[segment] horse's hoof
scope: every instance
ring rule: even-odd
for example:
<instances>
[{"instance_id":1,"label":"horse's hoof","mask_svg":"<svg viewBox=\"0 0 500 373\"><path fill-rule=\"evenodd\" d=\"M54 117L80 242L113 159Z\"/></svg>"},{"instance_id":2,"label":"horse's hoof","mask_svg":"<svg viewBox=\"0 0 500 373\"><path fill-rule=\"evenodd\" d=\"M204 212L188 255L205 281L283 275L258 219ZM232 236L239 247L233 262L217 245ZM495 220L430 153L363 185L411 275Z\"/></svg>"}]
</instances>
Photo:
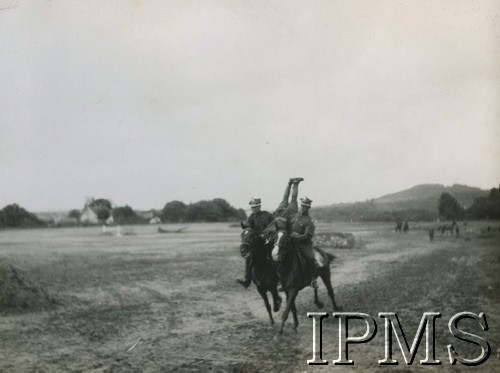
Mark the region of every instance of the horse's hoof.
<instances>
[{"instance_id":1,"label":"horse's hoof","mask_svg":"<svg viewBox=\"0 0 500 373\"><path fill-rule=\"evenodd\" d=\"M324 307L324 303L320 302L317 302L316 304L318 308L322 309Z\"/></svg>"}]
</instances>

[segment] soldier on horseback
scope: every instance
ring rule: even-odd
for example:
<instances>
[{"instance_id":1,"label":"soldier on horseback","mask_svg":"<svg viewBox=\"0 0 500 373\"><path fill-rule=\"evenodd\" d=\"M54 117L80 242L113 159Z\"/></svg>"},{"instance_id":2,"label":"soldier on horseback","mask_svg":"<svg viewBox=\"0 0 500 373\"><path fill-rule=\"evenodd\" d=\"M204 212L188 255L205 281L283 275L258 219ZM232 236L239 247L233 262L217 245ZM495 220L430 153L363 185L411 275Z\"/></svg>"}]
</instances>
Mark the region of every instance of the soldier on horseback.
<instances>
[{"instance_id":1,"label":"soldier on horseback","mask_svg":"<svg viewBox=\"0 0 500 373\"><path fill-rule=\"evenodd\" d=\"M251 207L252 212L245 222L242 223L242 227L247 228L251 228L255 230L259 235L274 219L272 214L266 211L261 211L261 198L252 198L249 203ZM242 253L245 258L245 278L235 280L242 285L247 289L251 282L251 274L253 262L252 252Z\"/></svg>"},{"instance_id":2,"label":"soldier on horseback","mask_svg":"<svg viewBox=\"0 0 500 373\"><path fill-rule=\"evenodd\" d=\"M283 198L273 215L266 211L261 210L261 198L252 198L249 203L252 209L252 213L242 225L245 228L253 228L258 234L262 233L269 224L275 221L279 230L285 230L291 226L291 236L296 247L302 253L304 260L312 279L311 286L317 287L316 280L316 270L319 265L316 261L313 250L312 244L315 228L314 224L308 213L311 206L312 200L306 197L301 199L301 207L300 212L298 206L298 184L305 179L300 177L290 178L284 192ZM251 282L251 274L253 262L251 253L241 253L245 258L245 278L235 280L247 289Z\"/></svg>"},{"instance_id":3,"label":"soldier on horseback","mask_svg":"<svg viewBox=\"0 0 500 373\"><path fill-rule=\"evenodd\" d=\"M307 266L312 280L311 284L312 288L317 287L316 276L317 278L316 271L317 267L313 249L312 241L315 230L315 226L309 214L309 209L310 211L312 200L306 197L301 199L301 209L291 218L291 236L294 240L295 245L300 251L304 257Z\"/></svg>"},{"instance_id":4,"label":"soldier on horseback","mask_svg":"<svg viewBox=\"0 0 500 373\"><path fill-rule=\"evenodd\" d=\"M286 229L287 226L291 226L291 236L297 248L302 253L312 280L311 286L317 287L316 278L316 270L319 265L316 261L313 250L312 241L315 229L314 223L310 217L308 212L311 206L312 200L306 197L301 199L301 209L299 213L297 198L298 196L298 184L305 179L298 177L296 178L291 178L288 183L282 200L278 208L274 213L278 229ZM290 191L292 195L289 203Z\"/></svg>"}]
</instances>

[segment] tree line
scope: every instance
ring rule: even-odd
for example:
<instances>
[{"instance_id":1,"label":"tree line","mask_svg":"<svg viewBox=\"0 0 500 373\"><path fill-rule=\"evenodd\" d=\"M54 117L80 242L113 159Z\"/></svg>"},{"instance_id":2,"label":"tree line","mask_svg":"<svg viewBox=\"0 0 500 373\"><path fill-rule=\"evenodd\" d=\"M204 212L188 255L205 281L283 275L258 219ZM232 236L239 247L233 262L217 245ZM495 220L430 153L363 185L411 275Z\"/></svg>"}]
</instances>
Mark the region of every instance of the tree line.
<instances>
[{"instance_id":1,"label":"tree line","mask_svg":"<svg viewBox=\"0 0 500 373\"><path fill-rule=\"evenodd\" d=\"M447 193L443 193L440 198L438 208L439 215L448 220L452 220L467 219L471 220L475 219L479 220L486 219L500 219L500 188L492 188L487 196L476 198L471 206L467 209L460 205L454 197Z\"/></svg>"},{"instance_id":2,"label":"tree line","mask_svg":"<svg viewBox=\"0 0 500 373\"><path fill-rule=\"evenodd\" d=\"M166 203L162 209L153 211L153 218L157 218L159 222L169 223L182 222L235 222L245 220L247 216L243 209L236 209L225 200L220 198L209 200L203 200L198 202L186 204L177 200ZM97 223L104 224L112 217L113 223L122 225L133 224L149 224L151 217L146 217L128 205L113 207L111 200L104 198L88 198L83 209L71 209L63 221L51 222L50 226L63 226L80 225L82 216L86 209L90 209L97 217ZM48 222L43 220L16 204L11 204L0 210L0 228L23 228L48 226Z\"/></svg>"},{"instance_id":3,"label":"tree line","mask_svg":"<svg viewBox=\"0 0 500 373\"><path fill-rule=\"evenodd\" d=\"M463 220L500 219L500 188L492 188L487 196L476 198L470 208L465 208L449 193L442 193L437 203L437 207L435 211L420 209L405 209L381 210L373 200L348 204L344 204L334 207L318 207L312 211L313 217L320 220L363 221L393 221L397 218L402 218L413 221L432 221L438 218L448 220ZM165 223L192 222L235 222L245 220L247 216L243 209L236 209L225 200L220 198L187 204L177 200L167 202L162 209L155 211L155 216ZM115 224L148 224L150 219L144 217L128 205L114 207L109 199L101 198L96 199L90 198L84 205L96 213L99 223L104 223L112 216ZM14 202L0 210L0 228L26 228L47 226L47 223ZM78 225L83 210L74 209L69 212L67 217L73 222L65 225Z\"/></svg>"}]
</instances>

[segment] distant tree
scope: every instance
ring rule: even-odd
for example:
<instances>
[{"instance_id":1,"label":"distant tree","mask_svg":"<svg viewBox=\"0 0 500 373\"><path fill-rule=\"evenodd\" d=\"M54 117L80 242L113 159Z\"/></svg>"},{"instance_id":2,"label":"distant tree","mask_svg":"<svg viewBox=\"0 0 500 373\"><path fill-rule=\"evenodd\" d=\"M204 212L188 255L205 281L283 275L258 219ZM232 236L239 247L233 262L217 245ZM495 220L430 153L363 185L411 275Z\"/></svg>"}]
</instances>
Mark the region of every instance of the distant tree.
<instances>
[{"instance_id":1,"label":"distant tree","mask_svg":"<svg viewBox=\"0 0 500 373\"><path fill-rule=\"evenodd\" d=\"M182 221L189 222L216 222L237 221L246 219L246 215L245 210L233 208L225 199L217 198L209 201L205 200L187 205L180 201L172 201L167 203L163 209L161 214L164 221L169 222L178 222Z\"/></svg>"},{"instance_id":2,"label":"distant tree","mask_svg":"<svg viewBox=\"0 0 500 373\"><path fill-rule=\"evenodd\" d=\"M92 201L91 207L94 208L104 208L110 210L112 210L112 205L111 201L107 199L100 198Z\"/></svg>"},{"instance_id":3,"label":"distant tree","mask_svg":"<svg viewBox=\"0 0 500 373\"><path fill-rule=\"evenodd\" d=\"M247 219L247 215L245 211L241 208L240 207L237 211L236 220L239 221L243 221Z\"/></svg>"},{"instance_id":4,"label":"distant tree","mask_svg":"<svg viewBox=\"0 0 500 373\"><path fill-rule=\"evenodd\" d=\"M126 205L127 206L113 208L112 212L113 218L115 223L120 224L139 224L144 222L144 219L137 215L137 214L130 206Z\"/></svg>"},{"instance_id":5,"label":"distant tree","mask_svg":"<svg viewBox=\"0 0 500 373\"><path fill-rule=\"evenodd\" d=\"M78 220L80 219L81 215L81 211L77 209L73 209L69 211L68 216L70 218L74 218Z\"/></svg>"},{"instance_id":6,"label":"distant tree","mask_svg":"<svg viewBox=\"0 0 500 373\"><path fill-rule=\"evenodd\" d=\"M27 211L23 208L16 204L12 204L4 207L2 211L0 218L0 223L5 227L28 227L41 226L45 223L33 214Z\"/></svg>"},{"instance_id":7,"label":"distant tree","mask_svg":"<svg viewBox=\"0 0 500 373\"><path fill-rule=\"evenodd\" d=\"M216 198L211 201L220 211L220 221L240 221L246 219L246 215L243 209L238 210L233 207L225 200L220 198Z\"/></svg>"},{"instance_id":8,"label":"distant tree","mask_svg":"<svg viewBox=\"0 0 500 373\"><path fill-rule=\"evenodd\" d=\"M468 218L479 219L500 219L500 188L494 188L490 190L490 191L488 196L476 198L473 203L471 207L467 210L467 214Z\"/></svg>"},{"instance_id":9,"label":"distant tree","mask_svg":"<svg viewBox=\"0 0 500 373\"><path fill-rule=\"evenodd\" d=\"M175 200L167 203L162 210L162 219L166 222L181 222L186 220L187 205L180 201Z\"/></svg>"},{"instance_id":10,"label":"distant tree","mask_svg":"<svg viewBox=\"0 0 500 373\"><path fill-rule=\"evenodd\" d=\"M204 201L204 200L189 205L186 212L186 220L189 221L214 222L223 221L223 217L221 208L217 204L210 201Z\"/></svg>"},{"instance_id":11,"label":"distant tree","mask_svg":"<svg viewBox=\"0 0 500 373\"><path fill-rule=\"evenodd\" d=\"M438 212L440 216L448 220L454 220L462 218L464 216L465 210L451 194L445 192L441 194L438 205Z\"/></svg>"},{"instance_id":12,"label":"distant tree","mask_svg":"<svg viewBox=\"0 0 500 373\"><path fill-rule=\"evenodd\" d=\"M92 198L88 198L86 202L86 206L87 204L96 214L98 219L101 223L105 223L106 220L111 216L112 208L112 204L110 200L101 198L97 199Z\"/></svg>"}]
</instances>

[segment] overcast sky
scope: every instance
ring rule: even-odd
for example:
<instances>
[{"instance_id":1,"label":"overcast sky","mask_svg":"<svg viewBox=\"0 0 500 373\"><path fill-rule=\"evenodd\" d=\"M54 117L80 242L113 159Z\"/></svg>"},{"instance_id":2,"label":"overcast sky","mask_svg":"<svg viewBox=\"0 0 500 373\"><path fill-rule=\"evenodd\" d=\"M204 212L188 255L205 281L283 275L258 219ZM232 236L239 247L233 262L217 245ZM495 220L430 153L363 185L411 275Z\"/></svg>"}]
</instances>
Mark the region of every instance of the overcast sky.
<instances>
[{"instance_id":1,"label":"overcast sky","mask_svg":"<svg viewBox=\"0 0 500 373\"><path fill-rule=\"evenodd\" d=\"M28 1L0 0L0 208L14 202L32 211L59 210L82 207L87 196L110 198L118 207L127 204L136 209L162 208L166 202L177 199L186 203L219 197L247 210L250 197L262 197L265 210L276 208L289 176L305 177L300 193L314 200L313 206L374 198L422 183L463 184L485 188L499 187L500 175L500 1L431 0L427 1L269 1L228 0L170 1Z\"/></svg>"}]
</instances>

